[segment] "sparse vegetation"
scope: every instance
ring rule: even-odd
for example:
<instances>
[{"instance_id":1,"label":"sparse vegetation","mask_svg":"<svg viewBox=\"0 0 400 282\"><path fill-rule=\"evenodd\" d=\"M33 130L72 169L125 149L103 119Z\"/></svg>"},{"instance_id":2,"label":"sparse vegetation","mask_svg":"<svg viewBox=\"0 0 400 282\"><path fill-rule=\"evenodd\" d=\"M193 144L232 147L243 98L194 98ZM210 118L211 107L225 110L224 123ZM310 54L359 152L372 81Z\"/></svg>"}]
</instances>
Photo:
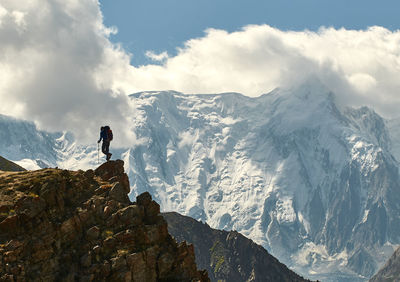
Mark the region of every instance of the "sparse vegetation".
<instances>
[{"instance_id":1,"label":"sparse vegetation","mask_svg":"<svg viewBox=\"0 0 400 282\"><path fill-rule=\"evenodd\" d=\"M113 231L109 230L105 230L104 232L103 230L102 237L105 238L109 238L113 236L114 235Z\"/></svg>"},{"instance_id":2,"label":"sparse vegetation","mask_svg":"<svg viewBox=\"0 0 400 282\"><path fill-rule=\"evenodd\" d=\"M39 197L39 195L35 194L37 193L31 192L28 194L30 197L37 198Z\"/></svg>"},{"instance_id":3,"label":"sparse vegetation","mask_svg":"<svg viewBox=\"0 0 400 282\"><path fill-rule=\"evenodd\" d=\"M214 273L215 273L219 272L225 261L224 255L223 252L223 245L218 241L216 241L210 250L211 258L211 263L214 267Z\"/></svg>"},{"instance_id":4,"label":"sparse vegetation","mask_svg":"<svg viewBox=\"0 0 400 282\"><path fill-rule=\"evenodd\" d=\"M118 256L124 256L128 254L129 252L130 251L125 249L121 249L117 251Z\"/></svg>"}]
</instances>

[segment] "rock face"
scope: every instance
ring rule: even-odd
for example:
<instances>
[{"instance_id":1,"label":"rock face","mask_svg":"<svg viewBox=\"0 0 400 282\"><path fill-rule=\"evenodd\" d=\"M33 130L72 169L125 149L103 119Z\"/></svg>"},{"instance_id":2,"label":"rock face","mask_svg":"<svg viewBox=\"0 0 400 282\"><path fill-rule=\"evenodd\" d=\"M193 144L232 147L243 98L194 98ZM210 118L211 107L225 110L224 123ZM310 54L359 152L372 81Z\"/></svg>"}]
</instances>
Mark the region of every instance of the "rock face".
<instances>
[{"instance_id":1,"label":"rock face","mask_svg":"<svg viewBox=\"0 0 400 282\"><path fill-rule=\"evenodd\" d=\"M393 282L400 281L400 248L398 248L394 253L392 256L384 266L380 269L378 273L371 278L370 282Z\"/></svg>"},{"instance_id":2,"label":"rock face","mask_svg":"<svg viewBox=\"0 0 400 282\"><path fill-rule=\"evenodd\" d=\"M0 170L5 171L25 171L25 169L18 165L0 156Z\"/></svg>"},{"instance_id":3,"label":"rock face","mask_svg":"<svg viewBox=\"0 0 400 282\"><path fill-rule=\"evenodd\" d=\"M183 216L177 213L163 213L164 218L167 220L169 232L179 241L186 241L191 243L195 246L196 260L198 266L207 270L211 281L225 281L229 282L240 281L272 281L270 282L281 281L300 282L309 280L304 279L289 269L272 256L263 248L244 236L237 232L232 231L230 232L213 229L208 226L189 217Z\"/></svg>"},{"instance_id":4,"label":"rock face","mask_svg":"<svg viewBox=\"0 0 400 282\"><path fill-rule=\"evenodd\" d=\"M129 189L129 181L123 167L123 162L119 160L106 163L94 171L71 171L55 169L47 169L31 172L0 172L0 281L209 281L206 272L196 270L193 246L185 243L177 244L168 233L166 222L160 214L160 206L151 199L149 192L138 195L136 203L131 203L127 196Z\"/></svg>"}]
</instances>

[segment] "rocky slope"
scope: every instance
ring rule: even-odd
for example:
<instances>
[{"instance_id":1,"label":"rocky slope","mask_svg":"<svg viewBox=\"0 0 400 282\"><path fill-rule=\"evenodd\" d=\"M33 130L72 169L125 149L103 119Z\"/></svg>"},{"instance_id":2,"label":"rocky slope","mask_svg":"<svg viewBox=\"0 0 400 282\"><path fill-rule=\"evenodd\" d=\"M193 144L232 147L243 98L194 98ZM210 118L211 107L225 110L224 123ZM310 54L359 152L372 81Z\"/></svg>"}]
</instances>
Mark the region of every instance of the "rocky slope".
<instances>
[{"instance_id":1,"label":"rocky slope","mask_svg":"<svg viewBox=\"0 0 400 282\"><path fill-rule=\"evenodd\" d=\"M196 269L193 246L184 243L177 244L168 233L167 224L159 212L159 206L148 193L139 195L135 203L131 203L127 195L129 191L129 180L125 173L122 161L107 162L95 170L81 171L71 171L56 169L46 169L30 172L0 172L0 281L208 281L207 274Z\"/></svg>"},{"instance_id":2,"label":"rocky slope","mask_svg":"<svg viewBox=\"0 0 400 282\"><path fill-rule=\"evenodd\" d=\"M26 170L22 167L0 156L0 171L24 171Z\"/></svg>"},{"instance_id":3,"label":"rocky slope","mask_svg":"<svg viewBox=\"0 0 400 282\"><path fill-rule=\"evenodd\" d=\"M395 282L400 281L400 248L398 248L394 253L392 256L384 266L371 278L370 282Z\"/></svg>"},{"instance_id":4,"label":"rocky slope","mask_svg":"<svg viewBox=\"0 0 400 282\"><path fill-rule=\"evenodd\" d=\"M279 281L298 282L309 281L301 277L289 269L272 256L262 247L256 244L239 233L234 231L229 232L213 229L206 224L197 221L189 217L183 216L177 213L162 213L168 224L168 229L171 235L179 242L187 241L193 244L195 248L196 261L198 266L207 270L211 281L239 282L246 281L272 282Z\"/></svg>"}]
</instances>

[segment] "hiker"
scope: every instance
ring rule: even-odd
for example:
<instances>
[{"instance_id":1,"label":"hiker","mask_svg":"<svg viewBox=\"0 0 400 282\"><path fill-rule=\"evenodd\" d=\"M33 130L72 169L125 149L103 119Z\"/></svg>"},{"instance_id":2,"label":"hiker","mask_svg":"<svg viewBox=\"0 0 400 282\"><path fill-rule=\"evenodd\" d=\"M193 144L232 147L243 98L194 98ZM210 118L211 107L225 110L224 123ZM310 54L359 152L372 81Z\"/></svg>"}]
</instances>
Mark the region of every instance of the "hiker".
<instances>
[{"instance_id":1,"label":"hiker","mask_svg":"<svg viewBox=\"0 0 400 282\"><path fill-rule=\"evenodd\" d=\"M99 144L103 139L102 147L102 151L106 156L106 160L109 161L111 157L112 154L110 153L109 152L110 141L113 140L113 135L111 130L109 126L102 126L100 129L100 138L98 141Z\"/></svg>"}]
</instances>

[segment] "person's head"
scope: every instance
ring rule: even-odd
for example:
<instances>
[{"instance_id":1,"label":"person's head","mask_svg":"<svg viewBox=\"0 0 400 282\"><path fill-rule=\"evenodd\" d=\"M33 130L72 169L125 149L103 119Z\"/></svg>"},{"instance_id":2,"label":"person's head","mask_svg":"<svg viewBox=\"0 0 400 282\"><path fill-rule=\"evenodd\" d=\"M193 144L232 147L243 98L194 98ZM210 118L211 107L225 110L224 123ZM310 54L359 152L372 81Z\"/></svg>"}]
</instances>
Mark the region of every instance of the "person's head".
<instances>
[{"instance_id":1,"label":"person's head","mask_svg":"<svg viewBox=\"0 0 400 282\"><path fill-rule=\"evenodd\" d=\"M102 125L100 129L102 132L104 129L104 127Z\"/></svg>"}]
</instances>

